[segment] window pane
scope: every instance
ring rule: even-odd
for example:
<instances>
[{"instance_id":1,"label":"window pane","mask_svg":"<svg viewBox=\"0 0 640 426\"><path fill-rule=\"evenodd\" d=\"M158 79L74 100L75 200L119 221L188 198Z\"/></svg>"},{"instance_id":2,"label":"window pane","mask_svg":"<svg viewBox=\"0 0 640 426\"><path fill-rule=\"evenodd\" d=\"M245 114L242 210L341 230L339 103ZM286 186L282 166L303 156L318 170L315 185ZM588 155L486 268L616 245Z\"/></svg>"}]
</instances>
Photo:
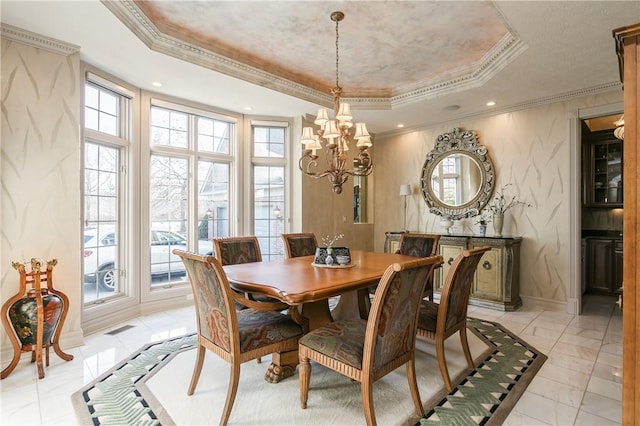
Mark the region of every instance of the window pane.
<instances>
[{"instance_id":1,"label":"window pane","mask_svg":"<svg viewBox=\"0 0 640 426\"><path fill-rule=\"evenodd\" d=\"M284 219L283 212L285 208L284 201L284 167L274 166L254 166L254 233L259 239L263 260L269 260L283 257L284 251L281 235L284 231Z\"/></svg>"},{"instance_id":2,"label":"window pane","mask_svg":"<svg viewBox=\"0 0 640 426\"><path fill-rule=\"evenodd\" d=\"M197 117L198 121L198 149L204 152L229 153L229 139L231 124L227 122L224 122L203 117Z\"/></svg>"},{"instance_id":3,"label":"window pane","mask_svg":"<svg viewBox=\"0 0 640 426\"><path fill-rule=\"evenodd\" d=\"M185 274L184 267L180 259L171 252L175 249L190 250L187 243L188 191L188 163L186 159L164 156L152 155L150 171L150 209L151 221L150 244L150 258L151 286L161 286L183 279Z\"/></svg>"},{"instance_id":4,"label":"window pane","mask_svg":"<svg viewBox=\"0 0 640 426\"><path fill-rule=\"evenodd\" d=\"M229 175L230 169L228 164L224 164L205 161L199 161L198 166L198 216L199 220L198 235L198 239L210 243L210 239L220 237L225 237L229 236L229 194L230 190L229 181Z\"/></svg>"},{"instance_id":5,"label":"window pane","mask_svg":"<svg viewBox=\"0 0 640 426\"><path fill-rule=\"evenodd\" d=\"M284 158L285 127L276 127L254 126L253 129L254 153L256 157Z\"/></svg>"},{"instance_id":6,"label":"window pane","mask_svg":"<svg viewBox=\"0 0 640 426\"><path fill-rule=\"evenodd\" d=\"M119 104L121 96L107 89L91 84L85 84L85 127L89 129L96 130L108 134L116 136L120 136L119 127Z\"/></svg>"},{"instance_id":7,"label":"window pane","mask_svg":"<svg viewBox=\"0 0 640 426\"><path fill-rule=\"evenodd\" d=\"M182 148L188 148L188 114L157 107L152 107L151 112L151 132L152 138L151 143L158 145L165 145Z\"/></svg>"},{"instance_id":8,"label":"window pane","mask_svg":"<svg viewBox=\"0 0 640 426\"><path fill-rule=\"evenodd\" d=\"M92 143L85 143L84 210L85 225L83 242L84 282L84 303L108 296L119 290L119 255L121 248L118 243L117 237L119 218L119 170L120 150Z\"/></svg>"}]
</instances>

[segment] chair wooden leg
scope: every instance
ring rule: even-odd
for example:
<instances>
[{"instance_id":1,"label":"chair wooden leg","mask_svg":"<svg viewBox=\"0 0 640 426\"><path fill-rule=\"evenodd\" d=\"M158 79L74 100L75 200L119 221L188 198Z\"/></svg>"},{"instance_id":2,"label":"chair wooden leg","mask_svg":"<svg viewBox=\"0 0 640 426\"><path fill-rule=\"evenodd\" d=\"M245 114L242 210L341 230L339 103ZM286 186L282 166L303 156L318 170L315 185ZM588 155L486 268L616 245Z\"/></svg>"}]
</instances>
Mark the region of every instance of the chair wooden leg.
<instances>
[{"instance_id":1,"label":"chair wooden leg","mask_svg":"<svg viewBox=\"0 0 640 426\"><path fill-rule=\"evenodd\" d=\"M225 404L220 422L220 425L222 426L226 425L230 416L233 406L237 391L239 381L240 371L240 364L239 360L234 359L231 365L229 383Z\"/></svg>"},{"instance_id":2,"label":"chair wooden leg","mask_svg":"<svg viewBox=\"0 0 640 426\"><path fill-rule=\"evenodd\" d=\"M204 360L206 350L204 346L199 345L197 349L197 353L196 362L194 368L190 385L188 389L187 395L192 395L194 392L199 379Z\"/></svg>"},{"instance_id":3,"label":"chair wooden leg","mask_svg":"<svg viewBox=\"0 0 640 426\"><path fill-rule=\"evenodd\" d=\"M309 362L309 358L300 355L299 362L299 377L300 397L301 409L307 409L308 393L310 381L311 367Z\"/></svg>"},{"instance_id":4,"label":"chair wooden leg","mask_svg":"<svg viewBox=\"0 0 640 426\"><path fill-rule=\"evenodd\" d=\"M438 363L439 368L447 391L451 392L453 387L449 376L448 369L446 362L444 350L445 350L444 345L444 339L436 339L436 352Z\"/></svg>"},{"instance_id":5,"label":"chair wooden leg","mask_svg":"<svg viewBox=\"0 0 640 426\"><path fill-rule=\"evenodd\" d=\"M361 383L361 388L363 408L367 426L376 426L376 421L373 400L373 396L372 389L373 383L367 378L363 377L363 381Z\"/></svg>"},{"instance_id":6,"label":"chair wooden leg","mask_svg":"<svg viewBox=\"0 0 640 426\"><path fill-rule=\"evenodd\" d=\"M466 324L462 327L459 332L460 335L461 343L467 362L469 368L473 368L474 366L468 343L466 329Z\"/></svg>"},{"instance_id":7,"label":"chair wooden leg","mask_svg":"<svg viewBox=\"0 0 640 426\"><path fill-rule=\"evenodd\" d=\"M409 387L414 404L417 415L424 417L425 415L419 392L416 375L415 366L415 358L411 358L413 359L406 364L406 370L408 382Z\"/></svg>"}]
</instances>

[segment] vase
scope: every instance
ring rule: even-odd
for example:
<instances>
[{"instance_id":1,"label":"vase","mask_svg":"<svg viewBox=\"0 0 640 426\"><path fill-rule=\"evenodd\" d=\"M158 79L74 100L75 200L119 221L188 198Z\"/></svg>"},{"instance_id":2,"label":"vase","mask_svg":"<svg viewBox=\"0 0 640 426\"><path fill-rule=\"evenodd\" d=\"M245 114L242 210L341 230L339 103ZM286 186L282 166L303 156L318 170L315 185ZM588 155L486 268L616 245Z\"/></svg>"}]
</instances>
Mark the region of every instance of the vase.
<instances>
[{"instance_id":1,"label":"vase","mask_svg":"<svg viewBox=\"0 0 640 426\"><path fill-rule=\"evenodd\" d=\"M502 234L504 215L503 213L495 213L493 216L493 226L495 234L496 235L500 236Z\"/></svg>"},{"instance_id":2,"label":"vase","mask_svg":"<svg viewBox=\"0 0 640 426\"><path fill-rule=\"evenodd\" d=\"M440 219L440 225L449 235L451 232L451 228L453 225L453 221L451 218L447 217L444 217Z\"/></svg>"},{"instance_id":3,"label":"vase","mask_svg":"<svg viewBox=\"0 0 640 426\"><path fill-rule=\"evenodd\" d=\"M487 227L486 225L479 225L479 234L484 237L486 235L486 231Z\"/></svg>"},{"instance_id":4,"label":"vase","mask_svg":"<svg viewBox=\"0 0 640 426\"><path fill-rule=\"evenodd\" d=\"M35 295L31 294L29 296L21 298L12 304L9 309L9 318L14 331L23 347L36 346L36 333L38 321L38 313ZM63 309L63 302L61 298L54 294L50 294L43 288L42 293L43 317L43 333L41 337L41 341L44 346L51 343L61 317Z\"/></svg>"}]
</instances>

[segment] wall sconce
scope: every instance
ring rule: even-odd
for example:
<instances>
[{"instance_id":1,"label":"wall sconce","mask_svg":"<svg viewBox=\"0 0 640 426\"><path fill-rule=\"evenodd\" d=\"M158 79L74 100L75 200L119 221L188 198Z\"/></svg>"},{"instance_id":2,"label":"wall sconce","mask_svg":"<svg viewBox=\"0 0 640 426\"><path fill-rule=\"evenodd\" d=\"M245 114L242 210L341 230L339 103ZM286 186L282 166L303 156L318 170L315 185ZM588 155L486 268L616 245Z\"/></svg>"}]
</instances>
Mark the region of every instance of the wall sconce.
<instances>
[{"instance_id":1,"label":"wall sconce","mask_svg":"<svg viewBox=\"0 0 640 426\"><path fill-rule=\"evenodd\" d=\"M404 197L404 216L403 227L403 231L407 231L406 223L407 209L407 196L412 194L410 193L412 193L411 185L407 184L404 184L400 185L400 195Z\"/></svg>"}]
</instances>

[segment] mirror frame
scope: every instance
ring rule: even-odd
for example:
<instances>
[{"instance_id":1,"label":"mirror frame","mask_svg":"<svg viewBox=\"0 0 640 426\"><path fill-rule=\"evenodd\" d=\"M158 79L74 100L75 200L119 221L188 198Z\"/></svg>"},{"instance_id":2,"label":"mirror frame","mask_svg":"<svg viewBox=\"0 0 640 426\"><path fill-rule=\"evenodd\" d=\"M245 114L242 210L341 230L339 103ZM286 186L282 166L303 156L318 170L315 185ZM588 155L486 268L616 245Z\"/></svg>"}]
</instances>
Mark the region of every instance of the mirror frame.
<instances>
[{"instance_id":1,"label":"mirror frame","mask_svg":"<svg viewBox=\"0 0 640 426\"><path fill-rule=\"evenodd\" d=\"M479 145L475 131L464 131L455 127L451 132L442 134L437 137L434 149L427 154L422 170L421 181L423 197L431 213L455 220L478 215L488 202L493 192L495 180L494 169L486 147ZM430 181L434 168L446 157L455 153L468 155L480 169L481 179L480 187L474 198L459 206L453 206L443 203L433 192Z\"/></svg>"}]
</instances>

